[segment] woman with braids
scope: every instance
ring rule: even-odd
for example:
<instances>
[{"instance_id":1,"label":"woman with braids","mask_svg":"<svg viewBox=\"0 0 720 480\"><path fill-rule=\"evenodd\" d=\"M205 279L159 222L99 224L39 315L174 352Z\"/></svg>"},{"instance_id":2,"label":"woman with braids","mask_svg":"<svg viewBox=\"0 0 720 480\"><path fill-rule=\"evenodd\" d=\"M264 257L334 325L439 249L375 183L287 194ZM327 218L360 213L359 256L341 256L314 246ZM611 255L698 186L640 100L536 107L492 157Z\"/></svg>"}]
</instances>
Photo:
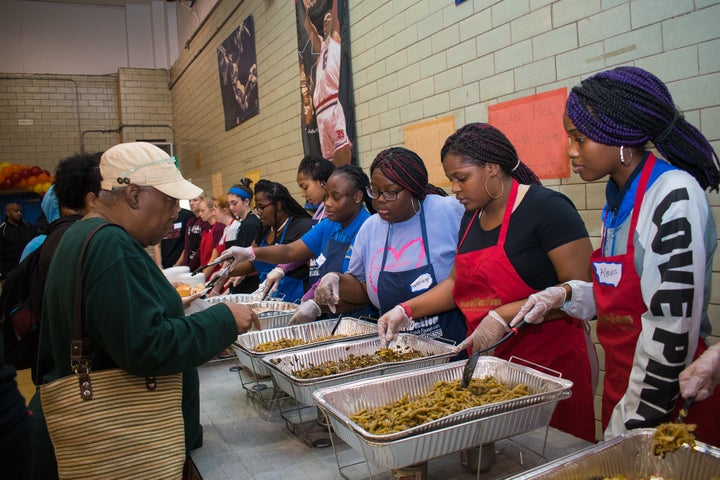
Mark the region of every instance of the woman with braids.
<instances>
[{"instance_id":1,"label":"woman with braids","mask_svg":"<svg viewBox=\"0 0 720 480\"><path fill-rule=\"evenodd\" d=\"M428 183L428 173L422 159L415 153L399 146L381 151L370 166L371 179L366 193L372 198L377 214L367 220L358 233L347 273L326 273L315 290L315 301L321 305L327 305L334 313L337 305L342 310L349 308L339 303L340 299L354 305L372 305L384 313L399 303L421 294L446 278L452 267L457 240L457 234L463 209L461 205L442 190ZM465 337L464 320L460 312L452 305L443 312L425 317L417 317L412 333L428 337L441 337L460 343ZM432 221L432 236L428 233Z\"/></svg>"},{"instance_id":2,"label":"woman with braids","mask_svg":"<svg viewBox=\"0 0 720 480\"><path fill-rule=\"evenodd\" d=\"M465 316L468 336L457 348L479 350L487 349L510 331L508 325L528 296L560 282L577 278L590 280L589 261L592 248L585 225L571 201L560 193L541 186L534 172L518 158L515 148L502 132L487 123L472 123L462 127L445 141L441 154L445 174L450 179L452 191L465 209L459 232L459 239L454 269L445 281L426 293L396 306L379 319L380 339L391 340L397 331L409 327L414 319L457 306ZM551 420L552 426L589 441L594 441L593 384L593 367L598 363L585 323L564 314L554 321L538 326L528 326L519 331L518 335L496 348L493 355L505 359L515 356L559 372L574 383L572 396L561 403Z\"/></svg>"},{"instance_id":3,"label":"woman with braids","mask_svg":"<svg viewBox=\"0 0 720 480\"><path fill-rule=\"evenodd\" d=\"M365 191L370 183L367 176L358 166L344 165L334 170L324 185L327 195L325 202L327 217L308 231L300 239L288 244L251 248L232 247L224 257L233 260L233 265L246 260L261 260L269 262L289 261L306 263L309 259L317 257L319 274L313 276L311 271L309 279L312 284L322 275L329 272L347 270L356 236L360 228L374 211ZM292 324L304 323L314 320L321 314L321 309L313 299L314 287L304 295L302 303L292 318ZM364 311L354 315L369 313Z\"/></svg>"},{"instance_id":4,"label":"woman with braids","mask_svg":"<svg viewBox=\"0 0 720 480\"><path fill-rule=\"evenodd\" d=\"M550 288L531 296L513 321L540 322L550 310L560 309L586 320L597 316L597 337L605 350L605 373L602 406L602 421L606 440L634 428L655 426L674 418L679 407L678 373L707 348L704 339L711 331L706 311L711 291L712 260L717 240L715 225L703 189L717 190L720 179L717 155L702 134L685 120L675 106L667 87L651 73L635 67L620 67L591 76L572 89L567 102L563 121L570 140L568 154L574 170L584 181L595 181L609 175L600 248L591 257L593 282L575 280ZM697 439L720 446L720 404L717 392L708 400L695 403L689 411L687 423L697 423ZM649 141L665 160L656 157L647 147Z\"/></svg>"},{"instance_id":5,"label":"woman with braids","mask_svg":"<svg viewBox=\"0 0 720 480\"><path fill-rule=\"evenodd\" d=\"M258 211L263 228L255 242L257 246L289 244L302 237L313 225L313 221L303 207L296 202L284 185L267 180L259 180L255 187L256 210ZM303 284L308 275L308 268L307 264L290 272L281 280L277 291L282 294L285 301L294 302L301 300L304 291ZM233 261L229 270L229 276L246 276L253 273L257 274L261 283L265 280L266 276L278 264L258 260L253 261ZM228 259L233 258L233 253L239 246L224 252L218 259ZM218 294L220 290L214 287L211 294ZM214 285L223 285L224 279L220 279Z\"/></svg>"},{"instance_id":6,"label":"woman with braids","mask_svg":"<svg viewBox=\"0 0 720 480\"><path fill-rule=\"evenodd\" d=\"M250 178L241 178L238 184L232 186L228 191L227 195L230 211L237 221L239 225L236 231L236 236L235 240L226 242L226 247L238 246L243 247L251 246L261 231L261 223L258 217L252 211L251 205L253 197L253 190L250 188L253 182ZM257 275L253 275L246 277L233 277L229 282L230 293L234 294L243 293L251 293L257 290L259 283Z\"/></svg>"},{"instance_id":7,"label":"woman with braids","mask_svg":"<svg viewBox=\"0 0 720 480\"><path fill-rule=\"evenodd\" d=\"M327 217L324 204L326 194L325 185L335 168L335 163L315 154L309 154L304 157L299 166L297 174L297 183L306 202L316 208L312 218L316 223ZM268 275L265 282L265 293L274 292L279 282L284 276L286 272L290 272L302 266L306 265L307 259L302 259L304 261L281 264L275 267ZM314 257L310 259L310 277L317 277L318 266ZM305 289L311 285L309 282Z\"/></svg>"}]
</instances>

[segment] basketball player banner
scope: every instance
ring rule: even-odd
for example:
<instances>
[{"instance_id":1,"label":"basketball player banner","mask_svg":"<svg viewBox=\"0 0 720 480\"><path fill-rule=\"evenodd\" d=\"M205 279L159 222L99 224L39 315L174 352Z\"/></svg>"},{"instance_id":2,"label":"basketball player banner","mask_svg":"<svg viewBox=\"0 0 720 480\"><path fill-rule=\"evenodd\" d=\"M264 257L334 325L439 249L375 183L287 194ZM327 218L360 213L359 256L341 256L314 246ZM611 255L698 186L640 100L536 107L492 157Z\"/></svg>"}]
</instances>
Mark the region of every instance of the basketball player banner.
<instances>
[{"instance_id":1,"label":"basketball player banner","mask_svg":"<svg viewBox=\"0 0 720 480\"><path fill-rule=\"evenodd\" d=\"M354 146L356 135L351 72L349 26L347 0L295 0L297 23L300 105L300 117L304 154L319 154L339 165L351 163L358 164Z\"/></svg>"},{"instance_id":2,"label":"basketball player banner","mask_svg":"<svg viewBox=\"0 0 720 480\"><path fill-rule=\"evenodd\" d=\"M243 22L217 49L219 74L225 121L225 131L229 130L259 113L258 82L253 17L249 16Z\"/></svg>"}]
</instances>

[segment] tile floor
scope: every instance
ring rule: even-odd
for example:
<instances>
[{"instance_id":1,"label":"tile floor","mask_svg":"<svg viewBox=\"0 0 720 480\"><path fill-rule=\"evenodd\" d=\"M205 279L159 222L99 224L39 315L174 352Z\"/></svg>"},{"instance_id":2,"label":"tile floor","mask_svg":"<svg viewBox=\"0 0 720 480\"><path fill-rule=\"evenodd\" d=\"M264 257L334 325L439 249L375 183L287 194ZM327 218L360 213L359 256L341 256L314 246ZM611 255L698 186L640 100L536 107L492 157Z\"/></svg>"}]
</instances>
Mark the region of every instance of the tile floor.
<instances>
[{"instance_id":1,"label":"tile floor","mask_svg":"<svg viewBox=\"0 0 720 480\"><path fill-rule=\"evenodd\" d=\"M272 387L257 393L253 388L255 380L244 371L230 371L237 364L235 359L211 362L200 367L201 395L201 420L204 427L204 446L191 454L204 480L247 479L260 480L281 479L304 480L346 479L351 480L387 480L395 478L389 471L378 469L366 463L360 454L334 436L335 447L315 448L310 445L314 440L322 444L330 435L315 420L316 408L299 409L292 399L270 401ZM451 479L463 480L478 479L486 480L504 478L541 463L540 453L545 433L545 428L495 443L496 459L489 471L477 474L461 464L459 452L428 461L428 480ZM553 429L549 429L545 456L549 461L591 445L586 442ZM342 466L342 476L337 462Z\"/></svg>"}]
</instances>

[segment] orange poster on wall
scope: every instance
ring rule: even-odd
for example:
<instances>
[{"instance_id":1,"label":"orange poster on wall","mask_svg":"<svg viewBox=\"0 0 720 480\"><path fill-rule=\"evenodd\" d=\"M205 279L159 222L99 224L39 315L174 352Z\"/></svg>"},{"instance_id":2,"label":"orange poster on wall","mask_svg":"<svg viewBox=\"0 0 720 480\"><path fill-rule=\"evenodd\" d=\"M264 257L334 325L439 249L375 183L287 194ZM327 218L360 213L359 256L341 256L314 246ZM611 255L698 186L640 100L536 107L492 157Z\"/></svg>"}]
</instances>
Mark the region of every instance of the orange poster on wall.
<instances>
[{"instance_id":1,"label":"orange poster on wall","mask_svg":"<svg viewBox=\"0 0 720 480\"><path fill-rule=\"evenodd\" d=\"M488 106L488 122L504 133L514 145L521 160L532 168L540 179L570 178L570 166L567 155L567 135L563 128L562 117L567 96L566 88L559 89Z\"/></svg>"}]
</instances>

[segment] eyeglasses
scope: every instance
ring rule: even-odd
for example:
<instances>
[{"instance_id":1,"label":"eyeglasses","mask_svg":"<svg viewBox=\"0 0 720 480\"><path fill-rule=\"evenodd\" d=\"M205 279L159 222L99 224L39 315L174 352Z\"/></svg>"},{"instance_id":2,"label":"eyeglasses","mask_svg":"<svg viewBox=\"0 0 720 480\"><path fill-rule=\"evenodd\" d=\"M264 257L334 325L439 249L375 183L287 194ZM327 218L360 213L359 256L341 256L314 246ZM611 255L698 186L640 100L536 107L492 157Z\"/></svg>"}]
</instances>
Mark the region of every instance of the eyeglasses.
<instances>
[{"instance_id":1,"label":"eyeglasses","mask_svg":"<svg viewBox=\"0 0 720 480\"><path fill-rule=\"evenodd\" d=\"M255 206L255 210L259 212L262 212L266 208L273 205L273 203L272 202L264 205L256 204Z\"/></svg>"},{"instance_id":2,"label":"eyeglasses","mask_svg":"<svg viewBox=\"0 0 720 480\"><path fill-rule=\"evenodd\" d=\"M366 192L369 197L373 199L378 199L382 195L383 199L389 202L397 200L399 194L403 190L397 191L379 191L369 186L366 188Z\"/></svg>"}]
</instances>

